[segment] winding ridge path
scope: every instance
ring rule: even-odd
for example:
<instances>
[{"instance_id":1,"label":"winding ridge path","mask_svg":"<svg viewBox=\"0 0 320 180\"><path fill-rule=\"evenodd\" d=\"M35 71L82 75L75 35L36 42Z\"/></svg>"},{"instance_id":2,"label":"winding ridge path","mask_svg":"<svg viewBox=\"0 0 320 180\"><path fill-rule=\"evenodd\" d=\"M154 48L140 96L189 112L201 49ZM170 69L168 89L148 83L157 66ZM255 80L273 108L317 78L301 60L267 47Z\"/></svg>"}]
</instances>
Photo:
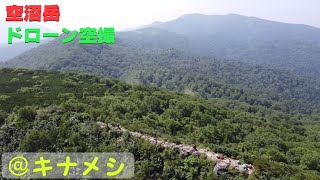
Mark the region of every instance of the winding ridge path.
<instances>
[{"instance_id":1,"label":"winding ridge path","mask_svg":"<svg viewBox=\"0 0 320 180\"><path fill-rule=\"evenodd\" d=\"M233 159L226 157L222 160L217 158L220 154L212 152L206 148L197 148L197 150L194 149L191 145L181 144L177 144L165 141L159 138L157 138L137 132L133 132L126 129L120 126L118 127L113 126L110 124L106 124L101 122L97 122L98 126L103 129L107 127L113 130L124 132L127 132L134 137L143 139L148 141L152 144L157 144L164 148L177 149L179 150L181 154L190 155L192 154L198 156L201 154L206 156L209 159L215 162L216 162L215 168L214 169L215 175L218 175L219 170L220 171L225 171L229 169L234 169L240 172L246 171L250 175L253 173L254 167L245 169L243 164L242 163L241 165L239 160Z\"/></svg>"}]
</instances>

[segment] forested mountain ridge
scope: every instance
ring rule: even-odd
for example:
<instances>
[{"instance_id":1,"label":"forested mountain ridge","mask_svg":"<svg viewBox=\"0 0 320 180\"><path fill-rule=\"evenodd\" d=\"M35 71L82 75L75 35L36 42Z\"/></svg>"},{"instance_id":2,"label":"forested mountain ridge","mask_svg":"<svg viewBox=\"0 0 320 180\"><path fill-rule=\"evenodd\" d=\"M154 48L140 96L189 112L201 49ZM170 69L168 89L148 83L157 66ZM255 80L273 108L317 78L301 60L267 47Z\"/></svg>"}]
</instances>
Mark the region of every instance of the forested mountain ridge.
<instances>
[{"instance_id":1,"label":"forested mountain ridge","mask_svg":"<svg viewBox=\"0 0 320 180\"><path fill-rule=\"evenodd\" d=\"M136 179L214 179L212 169L214 165L202 158L184 157L173 151L164 151L160 148L126 135L121 140L116 132L98 129L95 122L114 123L119 123L130 130L158 136L165 139L178 143L196 144L208 147L213 151L223 153L230 157L235 157L254 164L255 168L253 178L260 179L268 178L289 179L319 179L320 173L320 144L319 123L308 124L309 116L296 116L252 106L235 101L221 100L206 100L202 98L178 93L163 89L136 85L129 85L119 81L90 75L24 70L0 69L0 126L0 152L24 151L31 152L39 151L56 152L101 152L128 151L134 153L136 160ZM231 171L227 174L223 174L221 178L238 179L246 176ZM251 108L256 108L257 112L252 112Z\"/></svg>"},{"instance_id":2,"label":"forested mountain ridge","mask_svg":"<svg viewBox=\"0 0 320 180\"><path fill-rule=\"evenodd\" d=\"M298 66L308 72L314 73L320 69L317 65L319 58L313 53L304 53L303 48L319 50L318 45L297 47L299 43L290 43L290 41L300 41L306 43L317 43L319 39L318 34L319 29L303 25L293 25L262 20L257 18L236 15L212 16L194 14L184 16L173 21L153 24L144 29L117 33L116 45L81 45L77 43L77 39L68 44L62 44L61 39L63 35L58 39L22 54L4 64L4 66L24 68L83 72L115 78L120 78L129 82L150 84L192 94L200 95L206 98L226 98L246 102L252 105L259 105L289 113L302 113L306 114L315 113L320 110L320 80L296 75L294 66ZM231 56L233 51L243 50L248 45L255 47L266 46L255 52L258 57L267 60L266 56L272 57L275 53L278 58L286 58L286 61L276 61L286 64L286 68L276 68L268 62L259 62L260 65L252 65L251 61L258 61L254 58L248 57L245 62L238 62L225 59L199 56L194 58L196 49L216 48L220 47L219 42L224 46ZM290 57L297 58L300 52L305 55L311 57L312 61L301 57L299 61L293 60L289 62ZM269 40L285 44L272 48L267 48ZM229 46L229 40L238 41L241 48ZM212 37L198 38L198 36L205 36L209 33L216 35ZM204 52L201 54L210 56L216 53L211 49L209 54ZM298 49L291 54L288 49L292 50L291 45ZM219 48L217 56L225 51ZM251 56L250 53L243 53L247 56ZM242 55L239 51L236 55ZM261 50L267 53L258 52ZM147 63L151 63L149 68Z\"/></svg>"},{"instance_id":3,"label":"forested mountain ridge","mask_svg":"<svg viewBox=\"0 0 320 180\"><path fill-rule=\"evenodd\" d=\"M282 111L288 113L302 113L306 114L319 113L320 91L320 83L319 81L297 76L285 71L278 70L259 65L255 66L247 64L234 62L227 62L216 59L208 58L197 58L181 56L174 56L178 53L174 51L160 52L158 56L150 56L146 59L152 60L151 61L138 64L129 68L121 78L122 79L132 83L148 84L153 86L166 88L195 95L199 95L208 99L217 98L225 98L242 101L252 105L260 105L269 108Z\"/></svg>"},{"instance_id":4,"label":"forested mountain ridge","mask_svg":"<svg viewBox=\"0 0 320 180\"><path fill-rule=\"evenodd\" d=\"M202 147L209 147L211 151L225 154L229 157L254 164L255 169L252 179L320 179L320 120L320 74L319 29L303 25L293 25L262 20L257 18L236 15L214 16L191 14L169 22L155 23L142 29L117 33L116 45L82 45L75 41L62 45L61 40L65 35L20 55L0 65L17 68L42 69L54 71L14 69L0 68L0 153L17 151L76 152L95 152L126 151L134 153L136 160L136 179L214 179L213 170L214 164L203 158L186 157L173 150L166 150L130 136L108 129L102 130L97 126L97 122L120 124L129 130L151 135L178 144L196 144ZM239 179L248 177L246 173L231 171L221 174L220 179ZM69 71L88 74L65 73ZM105 77L115 78L119 80L106 79Z\"/></svg>"},{"instance_id":5,"label":"forested mountain ridge","mask_svg":"<svg viewBox=\"0 0 320 180\"><path fill-rule=\"evenodd\" d=\"M21 43L17 43L13 45L10 45L0 44L0 62L9 60L20 54L29 50L35 47L39 46L39 44L29 44Z\"/></svg>"},{"instance_id":6,"label":"forested mountain ridge","mask_svg":"<svg viewBox=\"0 0 320 180\"><path fill-rule=\"evenodd\" d=\"M2 33L0 35L0 62L9 60L20 54L21 54L33 48L37 47L41 44L43 44L47 43L50 39L42 39L40 44L38 43L24 43L24 30L27 28L39 28L41 32L46 32L48 33L53 31L45 27L41 26L37 24L33 24L26 22L8 22L0 21L0 28ZM15 38L13 38L13 44L7 44L8 42L8 28L13 28L13 29L20 27L22 31L19 33L23 35L21 39Z\"/></svg>"},{"instance_id":7,"label":"forested mountain ridge","mask_svg":"<svg viewBox=\"0 0 320 180\"><path fill-rule=\"evenodd\" d=\"M127 47L154 50L173 48L193 55L202 56L209 56L227 60L237 60L237 61L271 66L274 68L287 70L295 74L318 78L320 77L320 29L305 25L280 23L256 18L232 14L226 15L212 15L190 14L181 17L171 21L151 24L141 29L131 31L117 32L117 42Z\"/></svg>"},{"instance_id":8,"label":"forested mountain ridge","mask_svg":"<svg viewBox=\"0 0 320 180\"><path fill-rule=\"evenodd\" d=\"M188 40L188 51L202 56L207 55L246 62L271 65L276 68L286 69L296 74L312 76L316 78L320 77L320 29L305 25L281 23L257 18L238 15L234 14L224 15L213 15L189 14L168 22L158 23L149 27L154 28L158 28L182 35Z\"/></svg>"},{"instance_id":9,"label":"forested mountain ridge","mask_svg":"<svg viewBox=\"0 0 320 180\"><path fill-rule=\"evenodd\" d=\"M290 113L300 113L309 114L320 110L320 81L297 76L282 70L277 70L267 67L208 57L194 57L185 52L173 49L161 50L147 50L133 46L119 36L115 45L80 45L76 41L69 44L61 44L61 39L57 39L23 54L8 62L4 65L11 67L38 69L45 69L59 71L68 71L83 72L115 78L119 78L128 82L133 83L151 84L159 87L163 87L184 92L188 92L208 98L224 98L242 101L254 105L258 105ZM171 33L167 33L166 36L171 36ZM163 43L167 40L163 38Z\"/></svg>"},{"instance_id":10,"label":"forested mountain ridge","mask_svg":"<svg viewBox=\"0 0 320 180\"><path fill-rule=\"evenodd\" d=\"M134 48L151 50L168 49L173 48L181 51L185 51L189 49L189 42L187 38L183 35L182 35L162 29L149 27L149 28L134 30L135 31L119 32L118 31L117 36L119 41L117 42L124 46Z\"/></svg>"}]
</instances>

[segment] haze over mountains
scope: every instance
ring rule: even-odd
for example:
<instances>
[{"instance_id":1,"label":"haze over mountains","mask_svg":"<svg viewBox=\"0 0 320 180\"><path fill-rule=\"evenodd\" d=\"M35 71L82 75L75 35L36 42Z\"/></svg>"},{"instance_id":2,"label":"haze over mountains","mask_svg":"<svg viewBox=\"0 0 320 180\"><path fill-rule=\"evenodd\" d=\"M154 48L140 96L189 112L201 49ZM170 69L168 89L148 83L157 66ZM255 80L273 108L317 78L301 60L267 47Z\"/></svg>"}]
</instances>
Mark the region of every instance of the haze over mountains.
<instances>
[{"instance_id":1,"label":"haze over mountains","mask_svg":"<svg viewBox=\"0 0 320 180\"><path fill-rule=\"evenodd\" d=\"M316 77L320 76L320 29L305 25L289 24L265 20L253 17L240 16L235 14L223 15L210 15L192 14L185 15L175 20L162 23L157 22L149 26L145 29L134 31L136 35L131 37L130 41L136 43L138 47L153 48L155 46L149 46L151 42L154 42L154 38L150 39L144 38L156 33L154 28L169 31L166 33L176 33L177 37L184 38L186 44L174 44L184 50L197 55L206 56L211 56L259 64L267 64L275 67L289 70L295 73ZM161 39L160 42L167 42L167 47L172 47L172 39ZM145 39L139 45L135 42L140 39ZM126 33L122 33L118 36L126 36Z\"/></svg>"},{"instance_id":2,"label":"haze over mountains","mask_svg":"<svg viewBox=\"0 0 320 180\"><path fill-rule=\"evenodd\" d=\"M44 44L50 40L48 39L43 39L40 44L34 43L30 43L28 44L24 43L24 32L25 28L40 28L41 32L51 32L53 31L40 25L36 23L24 22L8 22L0 21L0 32L1 30L0 37L0 62L2 61L6 61L16 56L33 48L37 47L41 44ZM8 40L8 28L10 27L15 28L19 27L21 28L21 32L19 33L23 36L22 37L21 39L15 38L13 38L13 44L9 45L7 42Z\"/></svg>"},{"instance_id":3,"label":"haze over mountains","mask_svg":"<svg viewBox=\"0 0 320 180\"><path fill-rule=\"evenodd\" d=\"M4 66L21 68L44 69L59 71L72 71L89 73L122 79L131 83L141 83L199 95L209 99L225 97L231 99L240 100L252 105L256 104L290 113L297 112L310 114L320 108L319 78L320 50L320 30L309 26L288 24L268 21L256 18L231 14L223 16L212 16L196 14L182 16L175 20L163 23L157 22L145 28L137 30L117 33L116 45L81 45L75 40L68 44L61 44L61 37L39 47L22 54L5 63ZM312 76L316 80L308 80Z\"/></svg>"},{"instance_id":4,"label":"haze over mountains","mask_svg":"<svg viewBox=\"0 0 320 180\"><path fill-rule=\"evenodd\" d=\"M289 24L265 20L253 17L248 17L234 14L224 15L212 15L190 14L168 22L158 22L142 27L142 29L117 33L118 43L122 45L125 44L130 47L149 49L160 49L173 48L190 53L194 55L209 56L258 64L266 64L278 68L285 69L297 74L315 77L320 76L320 29L305 25Z\"/></svg>"},{"instance_id":5,"label":"haze over mountains","mask_svg":"<svg viewBox=\"0 0 320 180\"><path fill-rule=\"evenodd\" d=\"M212 150L254 165L254 174L248 179L320 179L320 122L319 29L303 25L286 24L231 14L224 16L212 16L193 14L184 16L169 22L158 22L136 30L117 33L115 45L100 44L80 45L77 39L67 44L60 42L64 35L38 47L31 49L0 65L15 68L43 69L52 71L0 68L0 153L21 151L30 152L40 151L55 152L99 152L122 151L134 153L136 162L136 179L216 179L211 174L213 168L200 157L177 155L175 151L157 150L158 146L148 145L125 134L121 136L115 131L106 132L97 127L97 122L112 123L119 124L127 129L145 134L151 134L178 144L195 144L199 147L207 147ZM249 177L245 174L238 174L232 170L221 173L217 179L245 179ZM110 77L115 79L107 79L103 77ZM71 72L65 73L51 71Z\"/></svg>"}]
</instances>

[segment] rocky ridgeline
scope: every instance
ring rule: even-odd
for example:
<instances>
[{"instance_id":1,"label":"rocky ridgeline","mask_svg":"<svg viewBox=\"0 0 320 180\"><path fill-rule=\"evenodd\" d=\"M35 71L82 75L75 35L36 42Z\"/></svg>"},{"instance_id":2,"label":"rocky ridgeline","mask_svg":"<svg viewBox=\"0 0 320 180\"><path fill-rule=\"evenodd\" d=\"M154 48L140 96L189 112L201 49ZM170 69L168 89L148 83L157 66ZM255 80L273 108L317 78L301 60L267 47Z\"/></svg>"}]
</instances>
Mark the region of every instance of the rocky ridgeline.
<instances>
[{"instance_id":1,"label":"rocky ridgeline","mask_svg":"<svg viewBox=\"0 0 320 180\"><path fill-rule=\"evenodd\" d=\"M209 159L215 162L216 162L216 164L214 170L214 171L217 176L219 171L227 171L228 169L232 169L236 170L240 172L244 172L246 171L249 175L253 173L254 168L245 168L246 164L241 164L239 160L237 160L225 157L223 158L217 158L222 155L212 152L205 148L199 148L195 149L193 146L189 145L181 144L177 144L165 141L159 138L154 137L137 132L132 132L120 126L114 126L110 124L106 124L101 122L97 122L98 126L103 129L108 127L108 128L116 131L127 132L134 137L144 139L148 141L152 144L157 144L161 146L161 147L179 150L180 153L186 155L194 155L198 156L200 155L204 155Z\"/></svg>"}]
</instances>

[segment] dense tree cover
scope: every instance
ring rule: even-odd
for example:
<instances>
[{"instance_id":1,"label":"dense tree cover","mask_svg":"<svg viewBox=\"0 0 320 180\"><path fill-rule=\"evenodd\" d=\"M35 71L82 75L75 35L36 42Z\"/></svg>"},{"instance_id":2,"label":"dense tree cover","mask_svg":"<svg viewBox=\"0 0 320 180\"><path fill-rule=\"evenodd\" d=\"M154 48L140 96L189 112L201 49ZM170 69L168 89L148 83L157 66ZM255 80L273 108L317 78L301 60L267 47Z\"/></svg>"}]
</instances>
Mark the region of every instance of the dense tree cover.
<instances>
[{"instance_id":1,"label":"dense tree cover","mask_svg":"<svg viewBox=\"0 0 320 180\"><path fill-rule=\"evenodd\" d=\"M238 15L234 14L224 15L215 15L189 14L170 21L148 25L145 29L141 29L131 32L125 32L119 33L118 37L122 37L132 46L150 49L162 48L164 46L167 48L174 48L186 51L192 54L203 56L211 56L235 60L257 64L266 64L278 69L286 69L296 74L309 76L319 78L320 76L320 28L303 25L280 23L257 18ZM172 37L175 32L176 36Z\"/></svg>"},{"instance_id":2,"label":"dense tree cover","mask_svg":"<svg viewBox=\"0 0 320 180\"><path fill-rule=\"evenodd\" d=\"M134 153L136 160L136 179L213 179L213 163L202 158L184 157L171 150L164 150L140 140L129 137L125 135L121 139L119 133L107 129L103 130L98 128L95 122L118 123L131 130L158 136L164 139L178 143L196 144L210 148L214 151L224 153L229 156L241 159L245 162L254 164L256 169L252 178L297 179L320 179L320 127L319 122L314 120L320 116L292 115L262 107L225 99L206 100L200 97L176 93L168 90L137 85L129 85L123 82L90 75L57 73L53 72L24 70L0 69L0 141L1 145L0 152L15 151L75 151L79 152L88 151L128 151ZM227 177L239 179L241 175L230 172Z\"/></svg>"},{"instance_id":3,"label":"dense tree cover","mask_svg":"<svg viewBox=\"0 0 320 180\"><path fill-rule=\"evenodd\" d=\"M250 163L254 163L256 170L253 178L268 179L319 179L320 163L320 128L319 121L320 113L319 50L319 30L311 27L283 24L235 15L219 16L207 16L195 14L184 16L171 22L154 24L145 29L118 33L116 45L81 45L76 42L61 45L61 37L49 43L33 49L1 65L12 67L80 72L120 79L131 84L89 75L73 74L63 74L56 72L0 69L0 152L13 151L129 151L134 153L137 160L137 179L212 179L212 162L192 157L183 157L174 152L155 147L143 141L129 137L121 138L119 134L110 130L101 130L96 127L95 122L119 123L128 129L159 136L165 139L179 143L199 144ZM209 57L193 57L188 54L214 56L239 60L243 63ZM239 174L229 172L224 178L242 178ZM314 76L314 80L298 76L292 73ZM169 89L185 93L180 94L156 87ZM252 63L265 64L262 66L251 65ZM147 87L136 84L151 85L155 87Z\"/></svg>"},{"instance_id":4,"label":"dense tree cover","mask_svg":"<svg viewBox=\"0 0 320 180\"><path fill-rule=\"evenodd\" d=\"M82 72L114 78L120 78L128 82L137 82L145 84L151 84L160 87L165 87L174 90L200 95L208 99L221 97L248 103L251 105L259 105L288 113L299 113L310 114L320 109L320 81L316 80L300 77L285 71L273 69L269 67L253 65L206 57L199 58L190 56L185 53L173 49L163 50L147 50L137 49L128 44L120 38L115 45L81 45L76 42L62 45L59 38L45 45L41 46L19 56L5 64L6 66L23 68L44 69L59 71L65 71Z\"/></svg>"},{"instance_id":5,"label":"dense tree cover","mask_svg":"<svg viewBox=\"0 0 320 180\"><path fill-rule=\"evenodd\" d=\"M183 16L171 21L151 24L136 30L116 33L117 39L116 43L126 47L145 49L161 49L174 48L194 55L207 56L211 56L235 60L242 62L258 64L266 64L278 69L285 69L296 74L310 76L316 78L320 77L320 50L320 32L319 28L304 25L290 24L269 21L257 18L237 15L233 14L219 16L211 15L192 14ZM53 56L62 52L65 56L58 56L56 66L50 68L57 68L63 59L68 61L64 67L72 66L73 61L67 55L74 54L77 58L86 60L87 56L79 51L74 51L75 47L70 49L64 45L60 41L54 45L62 46L57 52L54 47L49 49L48 53L42 53L42 57L48 55ZM15 56L12 55L22 53L24 49L29 49L33 44L22 44L12 48L0 48L0 60ZM29 64L39 67L50 65L50 59L48 63L39 61ZM93 58L97 55L103 55L98 47ZM29 52L22 55L28 57ZM93 67L87 67L89 71ZM32 57L35 50L32 50ZM1 25L6 27L6 24ZM128 51L127 48L124 52Z\"/></svg>"},{"instance_id":6,"label":"dense tree cover","mask_svg":"<svg viewBox=\"0 0 320 180\"><path fill-rule=\"evenodd\" d=\"M149 60L131 67L121 78L132 83L139 83L161 87L191 94L199 95L208 99L215 98L225 98L242 101L252 105L259 105L276 110L280 110L287 113L298 113L309 114L319 112L320 106L320 82L316 80L295 76L285 71L274 70L263 66L251 66L243 63L227 62L210 58L198 58L186 57L174 50L162 51L158 56L154 56L155 52L150 53Z\"/></svg>"},{"instance_id":7,"label":"dense tree cover","mask_svg":"<svg viewBox=\"0 0 320 180\"><path fill-rule=\"evenodd\" d=\"M0 152L9 152L13 151L32 152L42 151L49 152L132 152L135 156L135 179L168 179L172 178L181 179L214 179L213 173L214 163L209 161L203 157L198 158L194 156L183 156L174 150L166 149L152 145L140 139L134 138L127 134L122 134L119 132L108 129L100 129L92 118L90 114L73 112L64 107L52 105L46 108L23 107L10 115L6 124L1 127L0 133L1 147ZM230 177L237 175L229 174Z\"/></svg>"}]
</instances>

